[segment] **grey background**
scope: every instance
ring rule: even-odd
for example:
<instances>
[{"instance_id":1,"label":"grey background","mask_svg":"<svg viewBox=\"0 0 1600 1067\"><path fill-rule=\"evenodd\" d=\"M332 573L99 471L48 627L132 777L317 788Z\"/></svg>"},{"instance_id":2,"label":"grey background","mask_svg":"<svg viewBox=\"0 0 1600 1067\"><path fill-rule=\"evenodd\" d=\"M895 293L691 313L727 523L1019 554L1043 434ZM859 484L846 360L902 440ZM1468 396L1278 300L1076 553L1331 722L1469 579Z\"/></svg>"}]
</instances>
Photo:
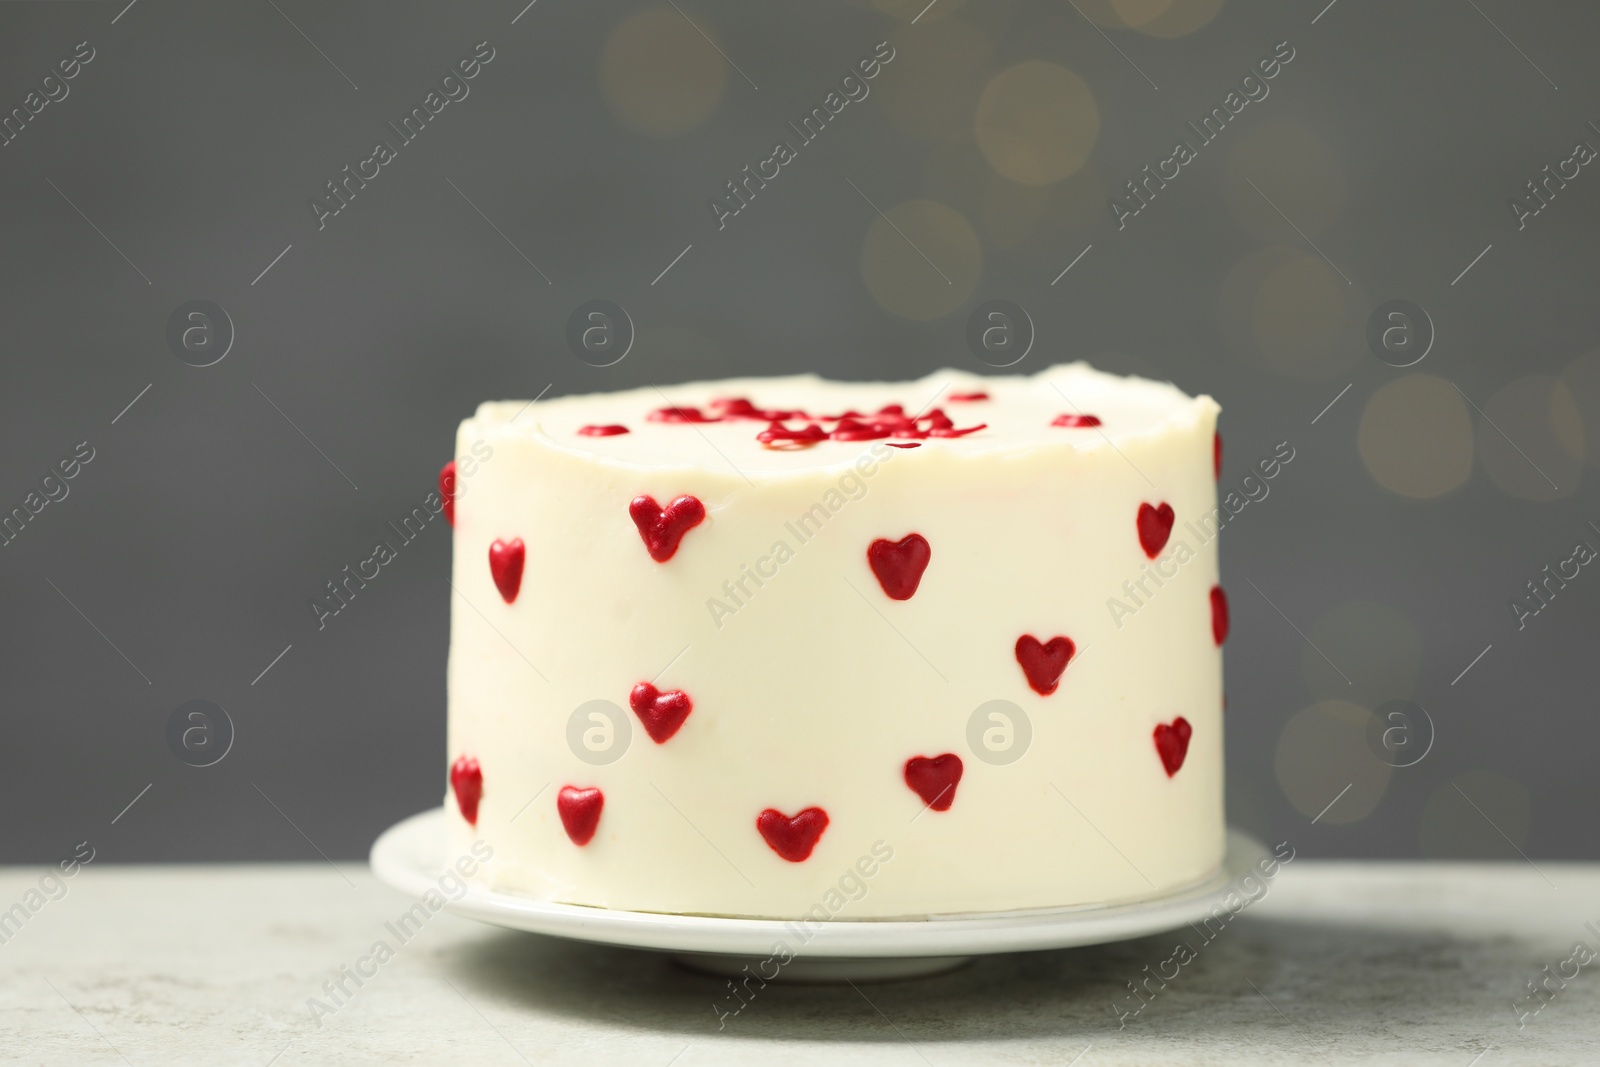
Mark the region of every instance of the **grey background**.
<instances>
[{"instance_id":1,"label":"grey background","mask_svg":"<svg viewBox=\"0 0 1600 1067\"><path fill-rule=\"evenodd\" d=\"M1286 439L1298 457L1221 541L1235 624L1227 655L1230 818L1312 855L1600 857L1595 726L1600 575L1589 571L1520 633L1507 602L1600 516L1588 485L1541 504L1504 491L1477 458L1467 484L1435 501L1408 500L1378 486L1356 448L1366 400L1403 374L1369 355L1359 337L1370 307L1399 296L1427 307L1440 338L1422 365L1481 404L1513 379L1560 370L1600 343L1594 291L1600 176L1587 169L1521 233L1506 202L1600 117L1599 9L1580 3L1228 1L1205 27L1170 40L1115 26L1102 33L1067 2L947 0L913 24L921 4L681 2L759 89L731 69L710 117L678 137L644 137L621 122L600 89L600 57L613 30L647 5L546 0L479 4L85 2L0 4L0 105L15 107L57 59L87 38L98 55L1 156L0 507L8 510L83 439L97 457L0 557L0 862L49 861L87 837L107 860L316 859L362 856L377 832L442 795L449 533L432 527L320 633L305 602L429 492L459 422L481 399L551 395L727 375L817 371L843 378L904 378L947 365L985 371L963 342L967 313L985 299L1010 298L1030 311L1039 338L1022 371L1073 357L1170 380L1222 402L1229 485ZM977 221L998 192L970 133L977 92L1008 64L1037 57L1070 68L1091 87L1102 127L1085 170L1048 191L1049 207L1018 241L998 241L978 222L983 271L960 308L923 322L885 311L862 282L861 246L879 208L930 197ZM1240 181L1233 140L1266 134L1291 122L1325 145L1343 178L1336 221L1306 235L1352 281L1356 331L1310 373L1286 375L1245 354L1217 310L1227 272L1263 246L1310 246ZM1401 690L1430 711L1438 733L1426 760L1396 772L1369 816L1313 823L1288 800L1274 761L1286 722L1329 694L1372 708ZM852 106L722 233L705 202L883 39L898 50L867 101ZM1226 134L1120 233L1104 202L1285 38L1298 56ZM306 201L484 39L497 57L397 161L319 233ZM626 361L599 371L565 350L567 314L593 297L625 305L641 335ZM238 730L233 750L215 767L187 767L166 747L167 716L194 697L225 706ZM180 363L164 341L168 314L196 297L222 304L238 330L229 356L203 370ZM1377 601L1409 621L1419 638L1413 684L1388 650L1313 624L1349 600ZM914 137L884 109L894 77L925 81L942 134ZM975 74L918 64L954 22L988 40ZM1465 781L1499 783L1470 808L1427 832L1427 806ZM1332 687L1285 615L1352 678Z\"/></svg>"}]
</instances>

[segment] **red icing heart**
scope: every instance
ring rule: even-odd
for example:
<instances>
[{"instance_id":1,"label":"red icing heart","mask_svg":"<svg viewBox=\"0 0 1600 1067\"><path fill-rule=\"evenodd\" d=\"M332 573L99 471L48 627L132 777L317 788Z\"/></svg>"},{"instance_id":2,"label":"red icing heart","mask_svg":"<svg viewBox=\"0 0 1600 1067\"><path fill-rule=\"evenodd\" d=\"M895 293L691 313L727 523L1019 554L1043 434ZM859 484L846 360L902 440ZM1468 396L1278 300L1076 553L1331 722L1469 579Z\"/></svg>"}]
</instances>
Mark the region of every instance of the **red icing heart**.
<instances>
[{"instance_id":1,"label":"red icing heart","mask_svg":"<svg viewBox=\"0 0 1600 1067\"><path fill-rule=\"evenodd\" d=\"M705 507L697 498L687 495L678 496L663 510L650 495L640 495L631 502L629 512L652 558L658 562L666 562L673 557L684 534L705 519Z\"/></svg>"},{"instance_id":2,"label":"red icing heart","mask_svg":"<svg viewBox=\"0 0 1600 1067\"><path fill-rule=\"evenodd\" d=\"M687 694L679 689L662 693L650 682L640 682L630 692L630 706L640 720L645 730L655 743L662 744L674 736L692 710L692 703Z\"/></svg>"},{"instance_id":3,"label":"red icing heart","mask_svg":"<svg viewBox=\"0 0 1600 1067\"><path fill-rule=\"evenodd\" d=\"M1210 592L1210 598L1212 630L1216 645L1220 647L1228 636L1230 625L1228 601L1225 594L1220 586L1214 586Z\"/></svg>"},{"instance_id":4,"label":"red icing heart","mask_svg":"<svg viewBox=\"0 0 1600 1067\"><path fill-rule=\"evenodd\" d=\"M1015 647L1016 657L1026 676L1029 684L1040 695L1048 696L1056 690L1061 676L1075 652L1075 644L1069 637L1057 636L1044 644L1032 636L1026 634L1018 638Z\"/></svg>"},{"instance_id":5,"label":"red icing heart","mask_svg":"<svg viewBox=\"0 0 1600 1067\"><path fill-rule=\"evenodd\" d=\"M944 811L950 808L955 797L955 791L963 772L963 765L959 756L949 753L930 758L918 756L907 761L903 775L907 784L933 811Z\"/></svg>"},{"instance_id":6,"label":"red icing heart","mask_svg":"<svg viewBox=\"0 0 1600 1067\"><path fill-rule=\"evenodd\" d=\"M456 760L450 769L450 782L457 799L459 809L462 815L470 825L476 826L479 806L483 790L483 776L478 762L475 758L463 755Z\"/></svg>"},{"instance_id":7,"label":"red icing heart","mask_svg":"<svg viewBox=\"0 0 1600 1067\"><path fill-rule=\"evenodd\" d=\"M442 511L449 524L453 527L454 523L454 513L455 491L457 479L456 463L453 459L441 468L438 478L439 493L442 500Z\"/></svg>"},{"instance_id":8,"label":"red icing heart","mask_svg":"<svg viewBox=\"0 0 1600 1067\"><path fill-rule=\"evenodd\" d=\"M769 808L761 812L756 821L757 828L770 847L782 858L790 862L802 862L810 856L817 842L829 823L829 816L820 807L809 807L790 818L775 809Z\"/></svg>"},{"instance_id":9,"label":"red icing heart","mask_svg":"<svg viewBox=\"0 0 1600 1067\"><path fill-rule=\"evenodd\" d=\"M867 552L868 562L886 595L897 601L908 600L914 595L931 557L929 542L919 534L912 532L897 542L881 538L874 540L869 546Z\"/></svg>"},{"instance_id":10,"label":"red icing heart","mask_svg":"<svg viewBox=\"0 0 1600 1067\"><path fill-rule=\"evenodd\" d=\"M1076 428L1093 428L1101 425L1101 421L1097 416L1080 414L1064 414L1057 416L1050 424L1055 427Z\"/></svg>"},{"instance_id":11,"label":"red icing heart","mask_svg":"<svg viewBox=\"0 0 1600 1067\"><path fill-rule=\"evenodd\" d=\"M1154 729L1153 735L1156 748L1169 778L1175 775L1184 763L1192 732L1191 724L1181 716L1174 720L1172 724L1158 724Z\"/></svg>"},{"instance_id":12,"label":"red icing heart","mask_svg":"<svg viewBox=\"0 0 1600 1067\"><path fill-rule=\"evenodd\" d=\"M603 437L621 435L629 433L628 427L620 424L606 424L602 425L584 425L577 430L578 435L585 436Z\"/></svg>"},{"instance_id":13,"label":"red icing heart","mask_svg":"<svg viewBox=\"0 0 1600 1067\"><path fill-rule=\"evenodd\" d=\"M581 847L589 843L595 835L604 805L604 795L598 787L583 788L565 785L560 791L557 798L558 813L568 836L575 845Z\"/></svg>"},{"instance_id":14,"label":"red icing heart","mask_svg":"<svg viewBox=\"0 0 1600 1067\"><path fill-rule=\"evenodd\" d=\"M505 602L509 604L515 601L520 588L525 558L525 545L519 537L507 543L497 539L489 547L489 565L494 582Z\"/></svg>"},{"instance_id":15,"label":"red icing heart","mask_svg":"<svg viewBox=\"0 0 1600 1067\"><path fill-rule=\"evenodd\" d=\"M1222 439L1219 433L1214 433L1214 477L1220 480L1220 473L1222 462Z\"/></svg>"},{"instance_id":16,"label":"red icing heart","mask_svg":"<svg viewBox=\"0 0 1600 1067\"><path fill-rule=\"evenodd\" d=\"M1141 546L1149 558L1155 559L1167 543L1175 520L1175 514L1170 505L1163 503L1157 507L1153 507L1147 503L1141 503L1137 517L1137 527Z\"/></svg>"}]
</instances>

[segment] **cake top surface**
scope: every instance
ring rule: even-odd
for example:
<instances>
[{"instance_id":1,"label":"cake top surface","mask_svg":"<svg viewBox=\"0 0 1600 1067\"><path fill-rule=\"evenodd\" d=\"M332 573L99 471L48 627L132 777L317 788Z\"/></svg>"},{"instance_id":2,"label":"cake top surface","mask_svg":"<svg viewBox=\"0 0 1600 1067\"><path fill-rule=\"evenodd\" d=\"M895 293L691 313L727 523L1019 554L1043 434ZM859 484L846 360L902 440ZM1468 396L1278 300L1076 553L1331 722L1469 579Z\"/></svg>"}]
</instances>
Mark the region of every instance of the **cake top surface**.
<instances>
[{"instance_id":1,"label":"cake top surface","mask_svg":"<svg viewBox=\"0 0 1600 1067\"><path fill-rule=\"evenodd\" d=\"M847 466L874 445L975 456L1054 450L1083 451L1111 448L1191 427L1219 411L1210 396L1190 397L1171 384L1104 373L1080 362L1054 366L1031 376L984 376L944 369L912 382L833 382L813 375L733 379L564 397L541 401L485 401L463 427L469 435L526 438L563 450L622 465L649 468L722 465L743 472L818 469Z\"/></svg>"}]
</instances>

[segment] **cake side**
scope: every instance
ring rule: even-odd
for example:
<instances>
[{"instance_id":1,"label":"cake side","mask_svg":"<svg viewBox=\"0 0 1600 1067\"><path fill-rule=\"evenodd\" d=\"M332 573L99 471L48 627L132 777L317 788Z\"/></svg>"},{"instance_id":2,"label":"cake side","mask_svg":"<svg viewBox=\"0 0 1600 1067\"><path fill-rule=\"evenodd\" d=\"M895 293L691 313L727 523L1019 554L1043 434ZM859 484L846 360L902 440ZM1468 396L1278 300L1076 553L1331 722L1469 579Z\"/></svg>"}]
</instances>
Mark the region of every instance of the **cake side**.
<instances>
[{"instance_id":1,"label":"cake side","mask_svg":"<svg viewBox=\"0 0 1600 1067\"><path fill-rule=\"evenodd\" d=\"M831 386L811 378L707 384L485 409L461 426L457 456L493 453L460 480L456 502L449 696L451 761L476 760L480 785L465 775L447 799L455 848L482 836L496 851L482 876L497 887L542 899L629 910L796 918L881 918L1129 901L1205 878L1221 862L1223 816L1221 659L1213 592L1216 587L1214 403L1170 388L1057 367L1052 381L941 374L920 383ZM766 420L649 424L648 411L749 393L755 402L816 415L900 403L909 418L923 400L950 413L954 427L987 426L964 436L824 441L805 447L771 450L754 440ZM630 434L562 442L581 425L630 424ZM641 432L630 423L680 435L609 453L615 441ZM583 741L631 735L613 762ZM672 513L673 501L693 498L701 514ZM461 794L480 790L470 827ZM987 392L988 399L949 402L941 394ZM511 541L522 545L509 600ZM632 512L640 497L654 502L643 520Z\"/></svg>"}]
</instances>

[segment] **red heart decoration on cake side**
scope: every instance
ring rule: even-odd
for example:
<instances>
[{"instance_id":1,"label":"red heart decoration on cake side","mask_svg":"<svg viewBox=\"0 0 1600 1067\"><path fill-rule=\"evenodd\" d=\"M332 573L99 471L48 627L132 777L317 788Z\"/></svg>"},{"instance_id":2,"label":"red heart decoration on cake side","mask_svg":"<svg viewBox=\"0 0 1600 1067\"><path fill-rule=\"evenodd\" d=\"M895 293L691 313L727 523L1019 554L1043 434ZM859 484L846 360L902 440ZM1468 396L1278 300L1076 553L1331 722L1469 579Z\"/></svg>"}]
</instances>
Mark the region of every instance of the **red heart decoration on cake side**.
<instances>
[{"instance_id":1,"label":"red heart decoration on cake side","mask_svg":"<svg viewBox=\"0 0 1600 1067\"><path fill-rule=\"evenodd\" d=\"M1058 635L1049 641L1042 643L1032 636L1026 634L1018 638L1015 647L1015 655L1024 672L1030 687L1043 696L1051 695L1056 689L1061 676L1075 652L1075 644L1070 638Z\"/></svg>"},{"instance_id":2,"label":"red heart decoration on cake side","mask_svg":"<svg viewBox=\"0 0 1600 1067\"><path fill-rule=\"evenodd\" d=\"M685 533L704 520L706 513L703 504L693 496L681 495L662 509L650 495L640 495L631 502L629 512L650 555L656 562L667 562L675 554Z\"/></svg>"},{"instance_id":3,"label":"red heart decoration on cake side","mask_svg":"<svg viewBox=\"0 0 1600 1067\"><path fill-rule=\"evenodd\" d=\"M1158 724L1153 731L1155 745L1168 777L1173 777L1183 765L1192 733L1192 728L1188 721L1180 716L1174 720L1172 724Z\"/></svg>"},{"instance_id":4,"label":"red heart decoration on cake side","mask_svg":"<svg viewBox=\"0 0 1600 1067\"><path fill-rule=\"evenodd\" d=\"M692 710L692 703L687 694L680 690L661 692L650 682L640 682L630 692L630 706L640 720L646 732L656 744L662 744L674 736Z\"/></svg>"},{"instance_id":5,"label":"red heart decoration on cake side","mask_svg":"<svg viewBox=\"0 0 1600 1067\"><path fill-rule=\"evenodd\" d=\"M439 494L442 501L442 511L449 524L453 527L454 523L454 511L455 493L457 478L456 464L453 459L441 468L438 478Z\"/></svg>"},{"instance_id":6,"label":"red heart decoration on cake side","mask_svg":"<svg viewBox=\"0 0 1600 1067\"><path fill-rule=\"evenodd\" d=\"M1226 596L1219 584L1210 590L1210 599L1212 630L1215 643L1219 647L1223 645L1229 633L1230 625L1229 608Z\"/></svg>"},{"instance_id":7,"label":"red heart decoration on cake side","mask_svg":"<svg viewBox=\"0 0 1600 1067\"><path fill-rule=\"evenodd\" d=\"M569 839L580 848L592 840L597 829L604 803L604 795L598 787L582 788L568 785L561 788L557 798L558 812Z\"/></svg>"},{"instance_id":8,"label":"red heart decoration on cake side","mask_svg":"<svg viewBox=\"0 0 1600 1067\"><path fill-rule=\"evenodd\" d=\"M1220 472L1222 464L1222 453L1223 445L1220 433L1214 433L1213 457L1214 463L1214 480L1220 480Z\"/></svg>"},{"instance_id":9,"label":"red heart decoration on cake side","mask_svg":"<svg viewBox=\"0 0 1600 1067\"><path fill-rule=\"evenodd\" d=\"M867 549L867 560L885 594L893 600L902 601L910 599L916 592L924 572L931 558L931 549L927 540L918 533L910 533L897 542L881 538L874 540Z\"/></svg>"},{"instance_id":10,"label":"red heart decoration on cake side","mask_svg":"<svg viewBox=\"0 0 1600 1067\"><path fill-rule=\"evenodd\" d=\"M520 538L514 538L509 543L496 539L489 548L489 565L494 582L506 604L514 602L520 589L525 559L525 546Z\"/></svg>"},{"instance_id":11,"label":"red heart decoration on cake side","mask_svg":"<svg viewBox=\"0 0 1600 1067\"><path fill-rule=\"evenodd\" d=\"M917 756L907 761L904 771L904 777L907 784L923 801L927 807L935 811L945 811L950 808L955 797L955 791L963 773L963 764L958 755L947 753L932 758Z\"/></svg>"},{"instance_id":12,"label":"red heart decoration on cake side","mask_svg":"<svg viewBox=\"0 0 1600 1067\"><path fill-rule=\"evenodd\" d=\"M1163 503L1158 507L1154 507L1147 503L1141 503L1137 517L1137 527L1141 546L1149 558L1155 559L1167 543L1175 520L1175 514L1170 505Z\"/></svg>"},{"instance_id":13,"label":"red heart decoration on cake side","mask_svg":"<svg viewBox=\"0 0 1600 1067\"><path fill-rule=\"evenodd\" d=\"M761 812L756 821L758 830L769 846L784 860L797 863L807 859L829 823L829 816L820 807L809 807L790 818L775 809L769 808Z\"/></svg>"},{"instance_id":14,"label":"red heart decoration on cake side","mask_svg":"<svg viewBox=\"0 0 1600 1067\"><path fill-rule=\"evenodd\" d=\"M450 769L449 777L452 789L456 796L458 806L463 817L469 824L475 826L477 821L479 805L483 790L483 776L478 761L474 758L463 755L456 760Z\"/></svg>"}]
</instances>

